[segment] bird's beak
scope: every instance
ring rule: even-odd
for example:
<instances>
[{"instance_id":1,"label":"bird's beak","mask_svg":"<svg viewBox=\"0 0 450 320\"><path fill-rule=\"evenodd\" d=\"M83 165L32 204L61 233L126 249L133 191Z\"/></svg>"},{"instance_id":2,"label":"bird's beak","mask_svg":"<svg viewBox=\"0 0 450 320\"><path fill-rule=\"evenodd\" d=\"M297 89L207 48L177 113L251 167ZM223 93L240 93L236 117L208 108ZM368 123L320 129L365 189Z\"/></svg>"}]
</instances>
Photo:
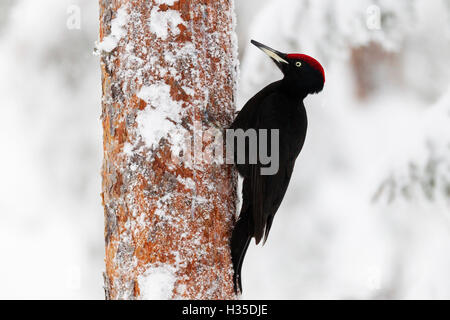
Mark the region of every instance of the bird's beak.
<instances>
[{"instance_id":1,"label":"bird's beak","mask_svg":"<svg viewBox=\"0 0 450 320\"><path fill-rule=\"evenodd\" d=\"M289 64L289 62L285 59L287 59L287 55L262 44L254 40L251 40L251 43L260 49L270 57L280 69L282 72L283 70L283 65Z\"/></svg>"}]
</instances>

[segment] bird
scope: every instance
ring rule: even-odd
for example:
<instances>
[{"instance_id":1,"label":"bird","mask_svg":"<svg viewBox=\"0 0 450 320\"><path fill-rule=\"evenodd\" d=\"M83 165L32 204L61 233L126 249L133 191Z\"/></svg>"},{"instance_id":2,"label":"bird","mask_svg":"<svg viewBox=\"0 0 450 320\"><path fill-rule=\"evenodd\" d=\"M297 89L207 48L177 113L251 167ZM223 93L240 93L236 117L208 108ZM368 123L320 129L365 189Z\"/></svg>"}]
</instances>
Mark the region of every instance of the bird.
<instances>
[{"instance_id":1,"label":"bird","mask_svg":"<svg viewBox=\"0 0 450 320\"><path fill-rule=\"evenodd\" d=\"M250 163L248 154L245 155L245 163L236 163L236 150L234 161L238 172L243 179L242 188L242 204L239 216L233 229L230 243L231 255L234 272L233 280L235 293L242 293L242 284L241 273L243 261L251 239L255 238L256 246L263 240L263 245L266 241L275 215L282 201L288 187L294 168L295 162L303 147L306 136L308 123L306 111L303 100L310 94L316 94L323 90L325 83L325 72L321 64L313 57L303 54L286 54L273 49L252 39L251 43L268 55L283 74L283 78L266 86L249 100L237 115L229 128L233 130L265 129L269 130L278 129L279 139L278 171L272 175L262 175L260 170L266 166L258 156L256 163ZM249 140L246 140L246 152L247 154ZM270 151L270 140L267 147Z\"/></svg>"}]
</instances>

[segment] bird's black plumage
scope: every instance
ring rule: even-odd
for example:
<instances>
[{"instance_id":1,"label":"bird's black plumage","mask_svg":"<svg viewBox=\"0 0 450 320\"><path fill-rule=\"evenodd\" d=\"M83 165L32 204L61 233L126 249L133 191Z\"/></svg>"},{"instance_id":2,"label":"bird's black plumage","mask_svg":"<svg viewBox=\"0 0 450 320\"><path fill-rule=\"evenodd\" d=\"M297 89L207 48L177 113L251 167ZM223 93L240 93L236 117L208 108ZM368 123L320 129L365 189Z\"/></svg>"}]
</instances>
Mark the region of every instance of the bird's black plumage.
<instances>
[{"instance_id":1,"label":"bird's black plumage","mask_svg":"<svg viewBox=\"0 0 450 320\"><path fill-rule=\"evenodd\" d=\"M231 251L234 270L234 280L235 290L242 291L241 276L241 271L243 260L251 239L254 237L257 244L263 239L265 243L271 227L274 216L278 209L286 192L294 167L296 159L302 148L305 140L307 129L307 114L302 100L309 94L320 92L323 88L325 79L322 66L314 59L305 55L290 55L281 53L254 41L251 42L268 54L284 74L284 78L267 86L248 101L239 113L230 128L247 130L252 129L279 129L279 167L277 173L273 175L261 175L261 167L264 167L259 158L256 164L236 164L238 171L243 178L242 199L242 206L239 218L234 228L231 241ZM270 139L268 139L268 150L271 150Z\"/></svg>"}]
</instances>

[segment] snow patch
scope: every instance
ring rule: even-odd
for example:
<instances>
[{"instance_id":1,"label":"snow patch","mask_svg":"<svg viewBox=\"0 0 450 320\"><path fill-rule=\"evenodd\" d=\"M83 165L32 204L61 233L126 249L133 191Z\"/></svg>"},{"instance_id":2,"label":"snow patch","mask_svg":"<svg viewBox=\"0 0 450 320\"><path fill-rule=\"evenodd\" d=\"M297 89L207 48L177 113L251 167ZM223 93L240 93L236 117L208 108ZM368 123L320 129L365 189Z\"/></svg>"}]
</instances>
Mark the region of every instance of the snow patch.
<instances>
[{"instance_id":1,"label":"snow patch","mask_svg":"<svg viewBox=\"0 0 450 320\"><path fill-rule=\"evenodd\" d=\"M195 90L186 86L183 86L182 88L185 93L190 96L193 97L195 96Z\"/></svg>"},{"instance_id":2,"label":"snow patch","mask_svg":"<svg viewBox=\"0 0 450 320\"><path fill-rule=\"evenodd\" d=\"M175 284L176 280L176 275L173 268L168 265L161 266L148 269L144 274L138 277L138 283L140 290L140 299L145 300L168 300L172 298Z\"/></svg>"},{"instance_id":3,"label":"snow patch","mask_svg":"<svg viewBox=\"0 0 450 320\"><path fill-rule=\"evenodd\" d=\"M184 178L180 176L177 176L177 181L181 183L186 188L192 190L194 190L196 186L195 181L190 178Z\"/></svg>"},{"instance_id":4,"label":"snow patch","mask_svg":"<svg viewBox=\"0 0 450 320\"><path fill-rule=\"evenodd\" d=\"M129 15L126 7L121 7L117 12L117 16L111 22L111 32L108 36L104 37L101 42L96 44L96 53L105 52L110 52L114 50L117 46L119 42L127 33L126 26L129 20Z\"/></svg>"},{"instance_id":5,"label":"snow patch","mask_svg":"<svg viewBox=\"0 0 450 320\"><path fill-rule=\"evenodd\" d=\"M127 141L124 145L123 149L123 153L128 156L131 157L133 154L133 146L129 143Z\"/></svg>"},{"instance_id":6,"label":"snow patch","mask_svg":"<svg viewBox=\"0 0 450 320\"><path fill-rule=\"evenodd\" d=\"M159 39L166 40L170 34L176 36L180 34L180 30L177 25L184 25L184 21L181 17L180 12L174 10L160 11L158 7L154 7L151 12L150 16L150 20L149 24L151 32L155 34Z\"/></svg>"},{"instance_id":7,"label":"snow patch","mask_svg":"<svg viewBox=\"0 0 450 320\"><path fill-rule=\"evenodd\" d=\"M155 3L159 5L165 4L169 6L171 6L176 2L179 0L155 0Z\"/></svg>"},{"instance_id":8,"label":"snow patch","mask_svg":"<svg viewBox=\"0 0 450 320\"><path fill-rule=\"evenodd\" d=\"M138 130L146 145L150 148L155 147L163 137L167 136L172 131L177 129L176 124L181 121L181 117L180 112L182 108L181 103L173 100L170 93L171 87L163 82L160 82L149 86L143 87L140 91L137 96L149 105L145 110L139 112L137 116Z\"/></svg>"}]
</instances>

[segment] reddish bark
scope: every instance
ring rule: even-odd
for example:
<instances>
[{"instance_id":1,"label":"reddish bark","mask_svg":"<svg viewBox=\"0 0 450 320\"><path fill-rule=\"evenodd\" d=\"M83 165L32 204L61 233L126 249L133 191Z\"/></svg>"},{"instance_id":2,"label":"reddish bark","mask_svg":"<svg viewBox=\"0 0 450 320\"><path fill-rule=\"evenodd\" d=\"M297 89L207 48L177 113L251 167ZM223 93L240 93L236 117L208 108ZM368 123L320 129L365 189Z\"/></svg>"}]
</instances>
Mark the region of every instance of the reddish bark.
<instances>
[{"instance_id":1,"label":"reddish bark","mask_svg":"<svg viewBox=\"0 0 450 320\"><path fill-rule=\"evenodd\" d=\"M190 140L194 142L194 122L200 122L203 131L211 128L213 121L225 127L231 123L235 108L235 87L236 55L234 43L233 4L227 0L182 0L178 1L118 0L100 0L100 42L112 32L111 24L120 8L127 10L128 20L124 28L126 34L118 40L118 45L110 52L102 52L101 59L103 99L102 104L102 117L104 133L104 153L102 195L105 212L106 270L105 275L106 299L133 299L146 298L142 284L148 271L160 267L172 269L175 279L170 298L197 299L234 299L231 258L228 244L236 208L236 174L231 166L203 163L192 167L183 162L176 165L171 162L174 136L168 133L153 146L147 145L138 127L137 116L152 107L157 113L161 105L152 105L137 96L141 88L157 83L169 84L171 99L181 105L180 121L169 119L179 129L189 133ZM152 12L170 12L179 12L183 22L175 26L167 25L167 39L154 33L150 26ZM185 183L192 178L193 184ZM203 142L204 149L209 142Z\"/></svg>"}]
</instances>

